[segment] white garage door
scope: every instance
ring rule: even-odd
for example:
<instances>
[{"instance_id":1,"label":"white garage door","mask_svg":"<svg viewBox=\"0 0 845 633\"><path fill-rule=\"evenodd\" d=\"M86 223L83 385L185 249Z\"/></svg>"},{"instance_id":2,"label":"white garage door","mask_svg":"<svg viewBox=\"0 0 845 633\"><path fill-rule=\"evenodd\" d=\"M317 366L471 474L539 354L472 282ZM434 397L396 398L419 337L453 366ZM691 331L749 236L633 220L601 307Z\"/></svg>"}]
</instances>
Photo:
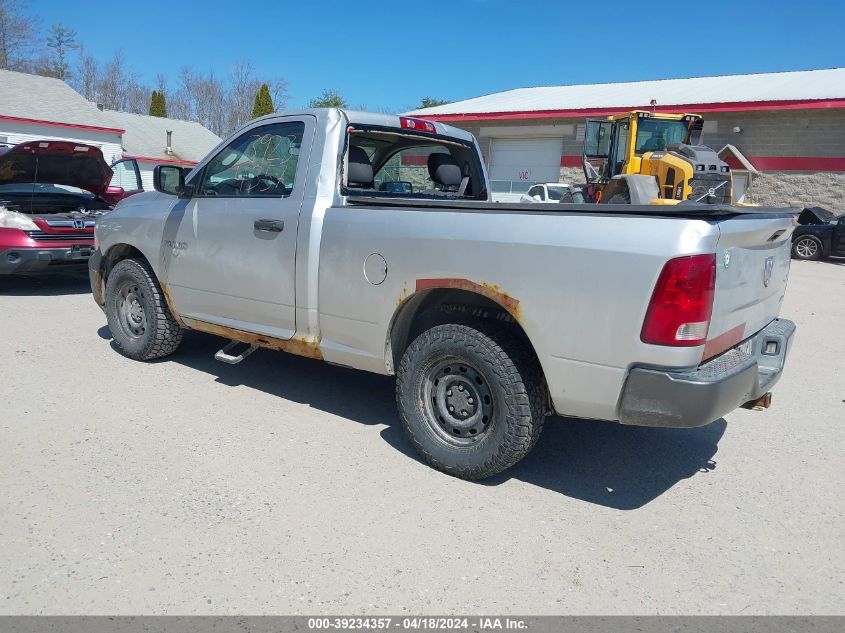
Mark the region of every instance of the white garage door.
<instances>
[{"instance_id":1,"label":"white garage door","mask_svg":"<svg viewBox=\"0 0 845 633\"><path fill-rule=\"evenodd\" d=\"M524 193L535 182L559 182L560 162L562 147L562 139L556 138L548 139L493 139L491 143L489 171L493 193L510 194Z\"/></svg>"}]
</instances>

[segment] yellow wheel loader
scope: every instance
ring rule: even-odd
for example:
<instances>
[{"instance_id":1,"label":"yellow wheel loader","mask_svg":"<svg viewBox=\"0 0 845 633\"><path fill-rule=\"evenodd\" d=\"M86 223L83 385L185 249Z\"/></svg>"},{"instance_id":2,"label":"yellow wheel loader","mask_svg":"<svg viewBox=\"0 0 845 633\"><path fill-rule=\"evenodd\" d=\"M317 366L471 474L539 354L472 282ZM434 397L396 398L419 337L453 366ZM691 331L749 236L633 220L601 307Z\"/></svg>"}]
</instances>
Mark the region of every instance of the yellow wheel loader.
<instances>
[{"instance_id":1,"label":"yellow wheel loader","mask_svg":"<svg viewBox=\"0 0 845 633\"><path fill-rule=\"evenodd\" d=\"M586 123L583 157L584 171L595 202L615 204L676 204L686 200L719 204L731 204L732 188L730 169L711 148L699 145L704 119L696 114L671 114L636 110L604 119L588 119Z\"/></svg>"}]
</instances>

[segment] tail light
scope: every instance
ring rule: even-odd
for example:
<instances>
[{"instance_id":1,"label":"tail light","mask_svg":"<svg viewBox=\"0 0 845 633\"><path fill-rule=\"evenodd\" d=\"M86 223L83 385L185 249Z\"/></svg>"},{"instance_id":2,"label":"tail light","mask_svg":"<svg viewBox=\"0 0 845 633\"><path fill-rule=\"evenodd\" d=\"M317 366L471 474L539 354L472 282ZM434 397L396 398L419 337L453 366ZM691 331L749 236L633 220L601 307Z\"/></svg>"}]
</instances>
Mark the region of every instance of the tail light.
<instances>
[{"instance_id":1,"label":"tail light","mask_svg":"<svg viewBox=\"0 0 845 633\"><path fill-rule=\"evenodd\" d=\"M436 131L434 124L429 121L404 117L400 117L400 123L402 128L407 129L431 133L435 133Z\"/></svg>"},{"instance_id":2,"label":"tail light","mask_svg":"<svg viewBox=\"0 0 845 633\"><path fill-rule=\"evenodd\" d=\"M715 284L715 254L703 254L676 258L668 261L661 272L650 301L641 333L641 340L645 343L669 346L696 346L705 344L711 318Z\"/></svg>"}]
</instances>

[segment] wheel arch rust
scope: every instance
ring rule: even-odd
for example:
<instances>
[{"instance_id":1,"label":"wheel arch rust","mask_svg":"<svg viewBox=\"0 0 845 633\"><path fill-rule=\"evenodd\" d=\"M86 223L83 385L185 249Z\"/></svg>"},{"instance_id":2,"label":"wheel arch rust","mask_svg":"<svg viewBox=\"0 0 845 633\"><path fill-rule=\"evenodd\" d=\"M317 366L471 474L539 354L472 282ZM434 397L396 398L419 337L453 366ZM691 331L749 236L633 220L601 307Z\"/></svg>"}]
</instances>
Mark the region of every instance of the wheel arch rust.
<instances>
[{"instance_id":1,"label":"wheel arch rust","mask_svg":"<svg viewBox=\"0 0 845 633\"><path fill-rule=\"evenodd\" d=\"M149 263L151 261L137 247L127 243L119 243L111 246L108 250L101 254L99 261L99 266L92 268L89 266L91 277L92 292L96 303L101 306L105 306L105 286L110 273L115 264L124 259L139 257L143 259Z\"/></svg>"},{"instance_id":2,"label":"wheel arch rust","mask_svg":"<svg viewBox=\"0 0 845 633\"><path fill-rule=\"evenodd\" d=\"M536 356L536 352L521 323L522 314L520 301L496 284L475 281L463 278L426 278L415 280L414 292L409 292L407 284L403 287L389 324L385 342L385 358L389 372L394 373L405 350L413 338L416 329L426 326L420 324L420 318L447 298L452 300L481 308L497 308L509 318L503 325L516 331L519 336L524 339ZM431 321L431 326L451 321L445 317Z\"/></svg>"}]
</instances>

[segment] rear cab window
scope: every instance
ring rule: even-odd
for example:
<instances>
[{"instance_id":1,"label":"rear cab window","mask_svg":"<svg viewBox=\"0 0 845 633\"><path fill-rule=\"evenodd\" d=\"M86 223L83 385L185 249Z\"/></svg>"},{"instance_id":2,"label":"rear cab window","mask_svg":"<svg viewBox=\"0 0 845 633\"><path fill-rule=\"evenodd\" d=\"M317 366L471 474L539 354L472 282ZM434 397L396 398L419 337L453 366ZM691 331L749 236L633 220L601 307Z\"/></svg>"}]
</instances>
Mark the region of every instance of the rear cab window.
<instances>
[{"instance_id":1,"label":"rear cab window","mask_svg":"<svg viewBox=\"0 0 845 633\"><path fill-rule=\"evenodd\" d=\"M474 144L454 138L380 126L352 126L347 134L342 187L344 195L433 199L475 199L486 200L487 194L482 170Z\"/></svg>"}]
</instances>

